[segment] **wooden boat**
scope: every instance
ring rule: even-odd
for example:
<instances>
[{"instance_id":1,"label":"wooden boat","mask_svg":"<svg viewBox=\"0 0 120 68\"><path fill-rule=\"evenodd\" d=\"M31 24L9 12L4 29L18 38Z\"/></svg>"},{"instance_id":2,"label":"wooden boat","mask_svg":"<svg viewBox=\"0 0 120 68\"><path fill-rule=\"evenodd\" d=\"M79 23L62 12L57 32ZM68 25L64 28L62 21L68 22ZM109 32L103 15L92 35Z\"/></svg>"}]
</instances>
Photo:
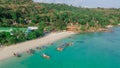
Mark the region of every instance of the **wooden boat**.
<instances>
[{"instance_id":1,"label":"wooden boat","mask_svg":"<svg viewBox=\"0 0 120 68\"><path fill-rule=\"evenodd\" d=\"M21 57L21 54L17 53L13 53L13 55L17 57Z\"/></svg>"},{"instance_id":2,"label":"wooden boat","mask_svg":"<svg viewBox=\"0 0 120 68\"><path fill-rule=\"evenodd\" d=\"M27 52L27 53L32 54L36 53L35 52L35 50L31 49L30 48Z\"/></svg>"},{"instance_id":3,"label":"wooden boat","mask_svg":"<svg viewBox=\"0 0 120 68\"><path fill-rule=\"evenodd\" d=\"M46 49L48 47L46 46L41 46L41 49Z\"/></svg>"},{"instance_id":4,"label":"wooden boat","mask_svg":"<svg viewBox=\"0 0 120 68\"><path fill-rule=\"evenodd\" d=\"M72 44L74 43L70 42L66 44L69 46L74 45Z\"/></svg>"},{"instance_id":5,"label":"wooden boat","mask_svg":"<svg viewBox=\"0 0 120 68\"><path fill-rule=\"evenodd\" d=\"M59 51L63 51L63 48L62 47L58 47L57 50Z\"/></svg>"},{"instance_id":6,"label":"wooden boat","mask_svg":"<svg viewBox=\"0 0 120 68\"><path fill-rule=\"evenodd\" d=\"M36 47L37 50L38 48L38 50L42 48L40 47Z\"/></svg>"},{"instance_id":7,"label":"wooden boat","mask_svg":"<svg viewBox=\"0 0 120 68\"><path fill-rule=\"evenodd\" d=\"M78 43L84 43L84 41L78 41L80 40L76 41Z\"/></svg>"},{"instance_id":8,"label":"wooden boat","mask_svg":"<svg viewBox=\"0 0 120 68\"><path fill-rule=\"evenodd\" d=\"M62 44L58 47L57 48L58 51L63 51L63 49L69 46L73 45L73 43L71 42L67 42L69 43L64 43Z\"/></svg>"},{"instance_id":9,"label":"wooden boat","mask_svg":"<svg viewBox=\"0 0 120 68\"><path fill-rule=\"evenodd\" d=\"M42 56L43 58L50 59L50 56L46 55L48 54L43 53Z\"/></svg>"}]
</instances>

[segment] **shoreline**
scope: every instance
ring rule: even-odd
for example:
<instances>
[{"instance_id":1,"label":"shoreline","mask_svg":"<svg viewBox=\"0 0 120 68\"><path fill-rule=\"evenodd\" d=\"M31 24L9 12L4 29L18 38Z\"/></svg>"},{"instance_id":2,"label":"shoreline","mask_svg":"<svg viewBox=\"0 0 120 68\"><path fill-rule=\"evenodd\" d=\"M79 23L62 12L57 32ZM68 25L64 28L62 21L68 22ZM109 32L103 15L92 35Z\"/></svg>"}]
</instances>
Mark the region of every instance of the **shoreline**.
<instances>
[{"instance_id":1,"label":"shoreline","mask_svg":"<svg viewBox=\"0 0 120 68\"><path fill-rule=\"evenodd\" d=\"M74 34L77 34L75 33L70 31L67 31L63 32L57 32L48 34L48 35L41 38L40 38L33 40L28 41L21 43L15 44L1 48L0 49L0 61L8 58L14 56L13 53L21 53L25 52L30 49L33 49L40 46L46 46L48 44L52 43L56 41L70 36Z\"/></svg>"}]
</instances>

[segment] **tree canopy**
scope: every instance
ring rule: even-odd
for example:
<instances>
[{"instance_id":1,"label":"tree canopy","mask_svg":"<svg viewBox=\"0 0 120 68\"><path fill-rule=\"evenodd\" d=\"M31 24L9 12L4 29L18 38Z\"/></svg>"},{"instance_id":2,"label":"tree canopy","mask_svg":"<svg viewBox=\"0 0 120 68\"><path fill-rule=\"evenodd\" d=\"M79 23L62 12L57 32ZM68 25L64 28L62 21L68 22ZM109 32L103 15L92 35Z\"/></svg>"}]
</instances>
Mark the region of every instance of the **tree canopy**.
<instances>
[{"instance_id":1,"label":"tree canopy","mask_svg":"<svg viewBox=\"0 0 120 68\"><path fill-rule=\"evenodd\" d=\"M31 0L0 0L0 27L23 27L34 26L38 26L39 28L39 29L33 32L32 32L26 36L27 35L23 34L25 33L20 31L16 32L15 37L13 37L8 35L8 33L0 33L0 39L2 39L2 41L0 41L1 44L9 43L11 44L28 40L42 36L44 32L44 29L46 29L46 31L59 30L65 30L68 25L72 23L73 25L77 23L78 26L81 26L81 30L88 30L94 28L94 29L103 28L108 25L116 25L120 23L120 9L111 8L107 9L103 8L83 8L79 7L69 6L65 4L56 4L50 3L52 4L40 3L36 3ZM1 38L5 37L4 40ZM14 41L19 40L16 42ZM20 37L23 36L25 37ZM9 36L9 38L7 37ZM29 35L29 39L28 37ZM21 38L18 38L19 37ZM12 42L9 42L10 41Z\"/></svg>"}]
</instances>

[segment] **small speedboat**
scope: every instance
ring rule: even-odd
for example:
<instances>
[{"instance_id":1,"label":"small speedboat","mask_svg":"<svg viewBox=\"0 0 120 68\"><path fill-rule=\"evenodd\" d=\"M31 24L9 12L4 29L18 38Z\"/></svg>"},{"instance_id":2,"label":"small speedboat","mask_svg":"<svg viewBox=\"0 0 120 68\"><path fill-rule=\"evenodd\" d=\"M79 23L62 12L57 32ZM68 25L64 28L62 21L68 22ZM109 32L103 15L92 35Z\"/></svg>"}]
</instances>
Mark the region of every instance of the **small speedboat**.
<instances>
[{"instance_id":1,"label":"small speedboat","mask_svg":"<svg viewBox=\"0 0 120 68\"><path fill-rule=\"evenodd\" d=\"M44 53L42 55L43 58L50 59L50 56Z\"/></svg>"}]
</instances>

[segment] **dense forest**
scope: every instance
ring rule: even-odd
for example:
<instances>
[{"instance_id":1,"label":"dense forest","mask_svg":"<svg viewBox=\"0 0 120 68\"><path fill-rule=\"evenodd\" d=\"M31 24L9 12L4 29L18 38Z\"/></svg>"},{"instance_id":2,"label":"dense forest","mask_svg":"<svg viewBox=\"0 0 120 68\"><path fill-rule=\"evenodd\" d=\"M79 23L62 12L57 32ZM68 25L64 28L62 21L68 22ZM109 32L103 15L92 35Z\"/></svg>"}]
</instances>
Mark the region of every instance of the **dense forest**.
<instances>
[{"instance_id":1,"label":"dense forest","mask_svg":"<svg viewBox=\"0 0 120 68\"><path fill-rule=\"evenodd\" d=\"M111 8L107 9L109 8L83 8L79 7L69 6L65 4L55 4L51 3L51 4L42 3L38 3L34 2L31 0L0 0L0 27L22 27L26 28L29 26L38 26L39 28L38 30L31 32L27 34L23 31L19 30L15 30L13 31L13 35L8 34L10 33L4 32L0 32L0 45L8 45L33 39L40 37L44 35L44 30L48 31L52 31L65 30L67 26L71 24L76 25L81 28L79 30L81 31L96 30L100 28L104 28L108 25L118 25L120 22L120 9Z\"/></svg>"}]
</instances>

